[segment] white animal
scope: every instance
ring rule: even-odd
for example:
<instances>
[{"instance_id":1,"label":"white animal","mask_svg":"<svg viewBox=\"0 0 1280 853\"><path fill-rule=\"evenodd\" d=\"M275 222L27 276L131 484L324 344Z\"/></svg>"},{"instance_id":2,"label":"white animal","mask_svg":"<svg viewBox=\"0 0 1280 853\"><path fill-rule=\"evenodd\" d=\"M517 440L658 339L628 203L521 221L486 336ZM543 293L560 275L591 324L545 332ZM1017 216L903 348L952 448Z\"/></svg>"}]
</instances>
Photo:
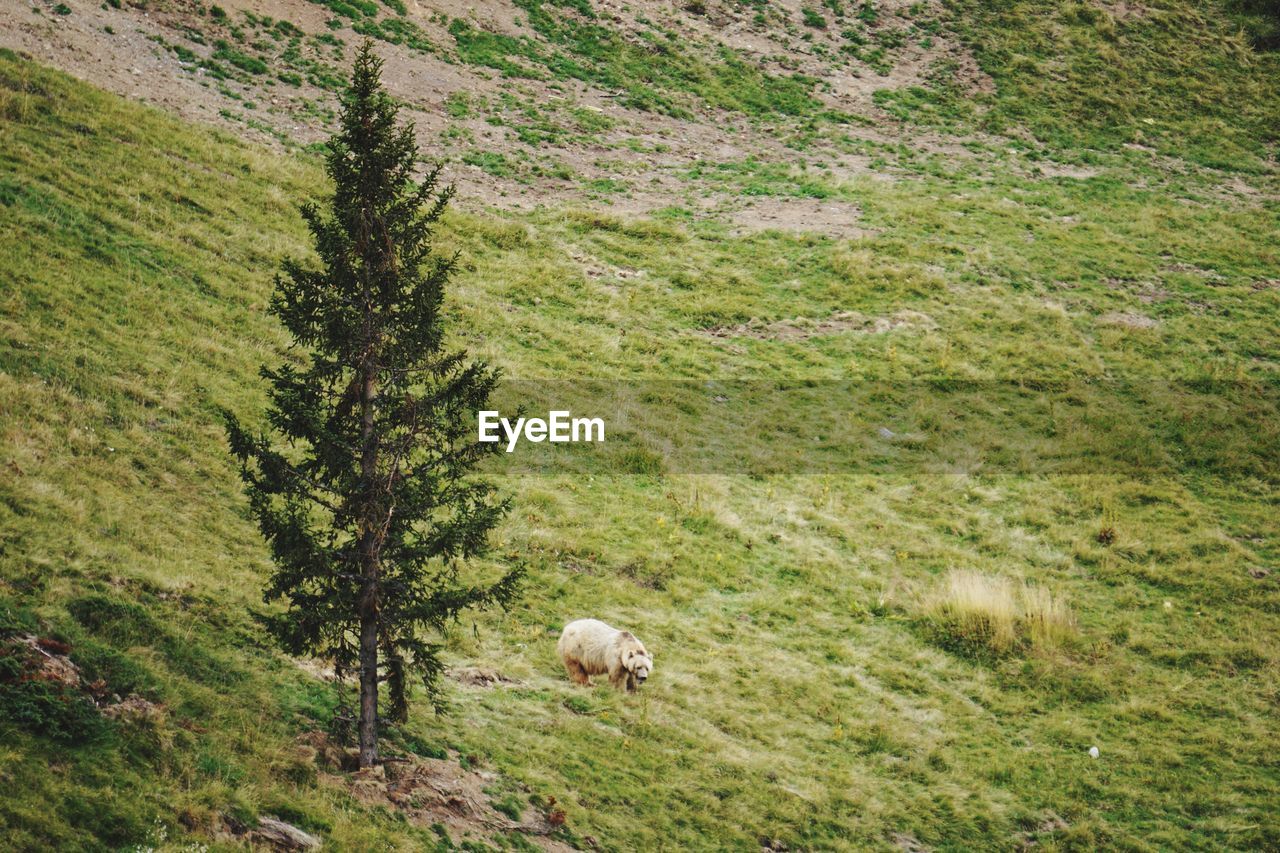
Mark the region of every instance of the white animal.
<instances>
[{"instance_id":1,"label":"white animal","mask_svg":"<svg viewBox=\"0 0 1280 853\"><path fill-rule=\"evenodd\" d=\"M591 685L590 676L608 673L611 685L633 692L648 679L653 670L653 658L638 639L629 632L618 630L599 620L593 619L581 619L570 623L563 629L557 649L571 679L579 684Z\"/></svg>"}]
</instances>

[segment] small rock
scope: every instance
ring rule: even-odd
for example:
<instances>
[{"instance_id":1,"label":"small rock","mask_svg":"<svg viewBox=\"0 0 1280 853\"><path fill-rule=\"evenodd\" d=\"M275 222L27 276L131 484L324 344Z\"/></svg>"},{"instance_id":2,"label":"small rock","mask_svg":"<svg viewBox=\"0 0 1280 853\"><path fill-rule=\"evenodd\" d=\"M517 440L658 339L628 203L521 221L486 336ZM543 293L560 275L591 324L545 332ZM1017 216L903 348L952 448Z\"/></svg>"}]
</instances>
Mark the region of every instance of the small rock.
<instances>
[{"instance_id":1,"label":"small rock","mask_svg":"<svg viewBox=\"0 0 1280 853\"><path fill-rule=\"evenodd\" d=\"M126 698L108 705L102 709L102 714L109 718L126 722L154 722L162 719L164 715L163 706L151 702L142 697L132 693Z\"/></svg>"},{"instance_id":2,"label":"small rock","mask_svg":"<svg viewBox=\"0 0 1280 853\"><path fill-rule=\"evenodd\" d=\"M1088 752L1089 756L1095 759L1099 758L1100 754L1100 749L1096 746L1091 746Z\"/></svg>"},{"instance_id":3,"label":"small rock","mask_svg":"<svg viewBox=\"0 0 1280 853\"><path fill-rule=\"evenodd\" d=\"M16 643L28 648L28 668L42 680L57 682L72 688L79 687L81 680L80 669L65 654L56 650L62 644L49 640L44 641L33 635L21 635L16 638Z\"/></svg>"},{"instance_id":4,"label":"small rock","mask_svg":"<svg viewBox=\"0 0 1280 853\"><path fill-rule=\"evenodd\" d=\"M257 828L254 833L257 839L283 850L310 850L319 848L321 844L320 839L292 825L271 817L261 817Z\"/></svg>"},{"instance_id":5,"label":"small rock","mask_svg":"<svg viewBox=\"0 0 1280 853\"><path fill-rule=\"evenodd\" d=\"M496 670L476 667L466 667L448 670L449 677L465 685L479 687L490 687L505 683L516 683L513 679Z\"/></svg>"}]
</instances>

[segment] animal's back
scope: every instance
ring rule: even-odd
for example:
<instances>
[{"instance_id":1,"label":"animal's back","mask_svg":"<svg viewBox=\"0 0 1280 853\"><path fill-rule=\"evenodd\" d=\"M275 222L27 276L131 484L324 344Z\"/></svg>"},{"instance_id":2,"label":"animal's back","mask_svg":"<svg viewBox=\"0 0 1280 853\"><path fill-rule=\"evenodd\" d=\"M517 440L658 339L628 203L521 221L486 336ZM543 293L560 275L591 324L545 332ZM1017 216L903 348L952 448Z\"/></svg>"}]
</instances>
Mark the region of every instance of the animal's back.
<instances>
[{"instance_id":1,"label":"animal's back","mask_svg":"<svg viewBox=\"0 0 1280 853\"><path fill-rule=\"evenodd\" d=\"M605 648L619 632L611 626L601 620L588 618L575 620L564 627L558 645L558 650L562 658L567 654L579 659L593 659L602 655Z\"/></svg>"}]
</instances>

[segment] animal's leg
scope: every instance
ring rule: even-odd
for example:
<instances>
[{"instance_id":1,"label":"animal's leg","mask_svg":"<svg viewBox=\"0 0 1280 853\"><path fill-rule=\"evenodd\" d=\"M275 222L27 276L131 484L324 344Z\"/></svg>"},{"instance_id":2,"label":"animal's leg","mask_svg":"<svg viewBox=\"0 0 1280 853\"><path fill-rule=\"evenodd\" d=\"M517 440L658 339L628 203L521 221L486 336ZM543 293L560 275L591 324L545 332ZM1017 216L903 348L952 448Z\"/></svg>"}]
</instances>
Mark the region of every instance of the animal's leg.
<instances>
[{"instance_id":1,"label":"animal's leg","mask_svg":"<svg viewBox=\"0 0 1280 853\"><path fill-rule=\"evenodd\" d=\"M579 661L569 658L565 658L564 664L571 680L578 684L590 686L591 682L589 676Z\"/></svg>"}]
</instances>

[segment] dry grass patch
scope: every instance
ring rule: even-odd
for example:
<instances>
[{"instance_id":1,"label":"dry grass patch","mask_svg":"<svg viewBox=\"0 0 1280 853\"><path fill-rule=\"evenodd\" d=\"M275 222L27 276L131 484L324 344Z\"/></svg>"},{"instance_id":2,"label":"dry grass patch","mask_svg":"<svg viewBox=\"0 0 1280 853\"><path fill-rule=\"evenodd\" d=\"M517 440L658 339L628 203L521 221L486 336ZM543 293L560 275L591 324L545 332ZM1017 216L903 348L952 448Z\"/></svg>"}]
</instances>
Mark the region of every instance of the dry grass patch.
<instances>
[{"instance_id":1,"label":"dry grass patch","mask_svg":"<svg viewBox=\"0 0 1280 853\"><path fill-rule=\"evenodd\" d=\"M1061 594L1056 596L1048 587L1028 585L1024 583L1021 588L1021 611L1019 619L1019 627L1033 648L1040 649L1062 648L1068 644L1079 634L1074 614Z\"/></svg>"},{"instance_id":2,"label":"dry grass patch","mask_svg":"<svg viewBox=\"0 0 1280 853\"><path fill-rule=\"evenodd\" d=\"M1060 648L1074 638L1077 632L1074 615L1062 597L1056 596L1047 588L1013 581L1008 578L966 570L951 570L943 579L939 587L921 601L920 613L931 639L946 649L967 654L1000 656L1027 649L1042 650Z\"/></svg>"}]
</instances>

